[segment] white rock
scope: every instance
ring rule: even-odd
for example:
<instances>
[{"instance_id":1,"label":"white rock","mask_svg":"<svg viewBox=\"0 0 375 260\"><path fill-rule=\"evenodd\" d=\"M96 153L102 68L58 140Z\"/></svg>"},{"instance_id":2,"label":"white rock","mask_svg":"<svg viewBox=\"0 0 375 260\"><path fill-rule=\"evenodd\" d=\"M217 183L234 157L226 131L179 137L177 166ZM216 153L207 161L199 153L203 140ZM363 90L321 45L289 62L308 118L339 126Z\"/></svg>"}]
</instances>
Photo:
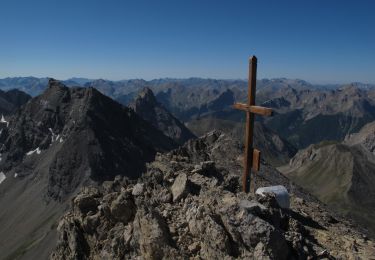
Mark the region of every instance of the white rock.
<instances>
[{"instance_id":1,"label":"white rock","mask_svg":"<svg viewBox=\"0 0 375 260\"><path fill-rule=\"evenodd\" d=\"M52 140L50 141L54 142L57 141L57 136L59 135L57 135L53 132L52 128L48 128L48 130L49 130L51 134L51 138Z\"/></svg>"},{"instance_id":2,"label":"white rock","mask_svg":"<svg viewBox=\"0 0 375 260\"><path fill-rule=\"evenodd\" d=\"M6 177L4 173L2 172L0 172L0 185L6 178Z\"/></svg>"},{"instance_id":3,"label":"white rock","mask_svg":"<svg viewBox=\"0 0 375 260\"><path fill-rule=\"evenodd\" d=\"M286 209L290 207L290 199L289 194L287 190L284 186L280 185L276 186L262 187L256 190L256 194L263 196L268 193L271 193L275 194L276 200L281 208L286 208Z\"/></svg>"},{"instance_id":4,"label":"white rock","mask_svg":"<svg viewBox=\"0 0 375 260\"><path fill-rule=\"evenodd\" d=\"M142 195L142 194L144 191L144 184L141 184L140 183L136 184L133 188L132 193L133 196L137 196Z\"/></svg>"},{"instance_id":5,"label":"white rock","mask_svg":"<svg viewBox=\"0 0 375 260\"><path fill-rule=\"evenodd\" d=\"M7 127L9 127L9 122L4 119L6 118L2 115L0 122L1 123L6 123Z\"/></svg>"}]
</instances>

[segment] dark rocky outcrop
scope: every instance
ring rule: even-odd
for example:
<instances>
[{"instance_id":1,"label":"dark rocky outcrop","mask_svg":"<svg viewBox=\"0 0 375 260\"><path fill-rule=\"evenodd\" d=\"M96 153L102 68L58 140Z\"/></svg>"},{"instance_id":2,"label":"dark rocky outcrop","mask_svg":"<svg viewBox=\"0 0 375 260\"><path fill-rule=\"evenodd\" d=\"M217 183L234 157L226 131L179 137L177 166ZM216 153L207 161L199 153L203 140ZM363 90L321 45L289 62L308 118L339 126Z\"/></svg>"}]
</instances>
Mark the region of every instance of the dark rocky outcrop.
<instances>
[{"instance_id":1,"label":"dark rocky outcrop","mask_svg":"<svg viewBox=\"0 0 375 260\"><path fill-rule=\"evenodd\" d=\"M4 91L0 90L0 116L3 115L9 115L14 112L15 112L15 110L23 105L28 102L31 98L29 95L17 89L11 89L13 90Z\"/></svg>"}]
</instances>

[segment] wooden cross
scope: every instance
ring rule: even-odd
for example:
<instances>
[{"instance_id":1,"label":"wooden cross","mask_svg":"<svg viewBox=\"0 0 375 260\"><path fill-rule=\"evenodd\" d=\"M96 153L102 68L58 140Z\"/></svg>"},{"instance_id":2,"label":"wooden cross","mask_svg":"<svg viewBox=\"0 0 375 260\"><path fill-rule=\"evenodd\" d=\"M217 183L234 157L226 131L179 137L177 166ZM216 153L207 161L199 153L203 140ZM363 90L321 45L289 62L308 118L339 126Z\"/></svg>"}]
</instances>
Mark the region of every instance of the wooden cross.
<instances>
[{"instance_id":1,"label":"wooden cross","mask_svg":"<svg viewBox=\"0 0 375 260\"><path fill-rule=\"evenodd\" d=\"M266 116L272 116L272 109L259 106L255 106L256 86L257 62L257 58L254 56L252 56L249 61L249 69L248 92L248 97L247 104L240 103L236 103L232 106L236 109L242 110L246 112L246 126L245 141L244 164L244 171L242 181L243 192L249 192L251 179L251 170L252 168L255 172L259 171L260 165L260 151L253 148L253 144L254 124L255 114ZM255 191L255 182L254 184L254 193Z\"/></svg>"}]
</instances>

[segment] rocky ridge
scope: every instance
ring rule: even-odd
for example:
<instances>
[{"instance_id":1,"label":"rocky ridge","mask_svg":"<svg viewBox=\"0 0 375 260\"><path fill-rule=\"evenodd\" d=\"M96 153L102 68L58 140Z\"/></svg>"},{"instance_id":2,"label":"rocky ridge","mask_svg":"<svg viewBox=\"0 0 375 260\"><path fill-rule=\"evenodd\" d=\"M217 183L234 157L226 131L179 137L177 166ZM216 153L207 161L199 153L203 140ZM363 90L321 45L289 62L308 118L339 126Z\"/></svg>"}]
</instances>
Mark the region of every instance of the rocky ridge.
<instances>
[{"instance_id":1,"label":"rocky ridge","mask_svg":"<svg viewBox=\"0 0 375 260\"><path fill-rule=\"evenodd\" d=\"M290 182L278 172L265 164L257 179L257 185L284 184L291 193L291 210L285 210L278 207L274 196L259 197L239 192L240 156L241 146L226 135L219 132L211 132L203 137L188 142L177 150L164 154L158 154L154 162L148 164L146 173L136 182L122 177L106 182L100 187L86 187L72 200L71 209L62 217L58 226L59 240L51 259L194 259L226 259L243 258L268 259L359 259L367 259L375 257L374 242L361 234L352 224L341 218L330 213L318 201Z\"/></svg>"},{"instance_id":2,"label":"rocky ridge","mask_svg":"<svg viewBox=\"0 0 375 260\"><path fill-rule=\"evenodd\" d=\"M370 152L375 155L375 122L373 122L366 124L358 133L354 133L347 136L346 137L344 141L345 144L353 146L354 145L360 145Z\"/></svg>"}]
</instances>

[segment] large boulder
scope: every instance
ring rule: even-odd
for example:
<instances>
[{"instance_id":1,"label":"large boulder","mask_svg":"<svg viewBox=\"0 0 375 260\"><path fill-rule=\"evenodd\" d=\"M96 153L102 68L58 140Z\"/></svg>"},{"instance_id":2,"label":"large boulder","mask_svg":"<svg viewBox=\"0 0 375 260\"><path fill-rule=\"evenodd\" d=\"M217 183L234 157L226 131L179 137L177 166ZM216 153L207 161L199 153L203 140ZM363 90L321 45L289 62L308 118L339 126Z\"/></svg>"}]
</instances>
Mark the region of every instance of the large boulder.
<instances>
[{"instance_id":1,"label":"large boulder","mask_svg":"<svg viewBox=\"0 0 375 260\"><path fill-rule=\"evenodd\" d=\"M132 195L129 193L121 193L111 204L110 211L112 216L115 220L120 221L125 224L126 224L133 219L136 212L136 208Z\"/></svg>"},{"instance_id":2,"label":"large boulder","mask_svg":"<svg viewBox=\"0 0 375 260\"><path fill-rule=\"evenodd\" d=\"M150 209L145 208L138 211L135 217L134 224L134 239L139 247L140 253L143 259L147 260L156 259L162 259L168 256L168 251L172 250L172 241L167 224L163 217L155 211Z\"/></svg>"},{"instance_id":3,"label":"large boulder","mask_svg":"<svg viewBox=\"0 0 375 260\"><path fill-rule=\"evenodd\" d=\"M190 191L191 184L186 174L184 173L182 173L178 175L173 184L171 188L171 191L173 196L173 200L174 202L178 201L186 196Z\"/></svg>"}]
</instances>

